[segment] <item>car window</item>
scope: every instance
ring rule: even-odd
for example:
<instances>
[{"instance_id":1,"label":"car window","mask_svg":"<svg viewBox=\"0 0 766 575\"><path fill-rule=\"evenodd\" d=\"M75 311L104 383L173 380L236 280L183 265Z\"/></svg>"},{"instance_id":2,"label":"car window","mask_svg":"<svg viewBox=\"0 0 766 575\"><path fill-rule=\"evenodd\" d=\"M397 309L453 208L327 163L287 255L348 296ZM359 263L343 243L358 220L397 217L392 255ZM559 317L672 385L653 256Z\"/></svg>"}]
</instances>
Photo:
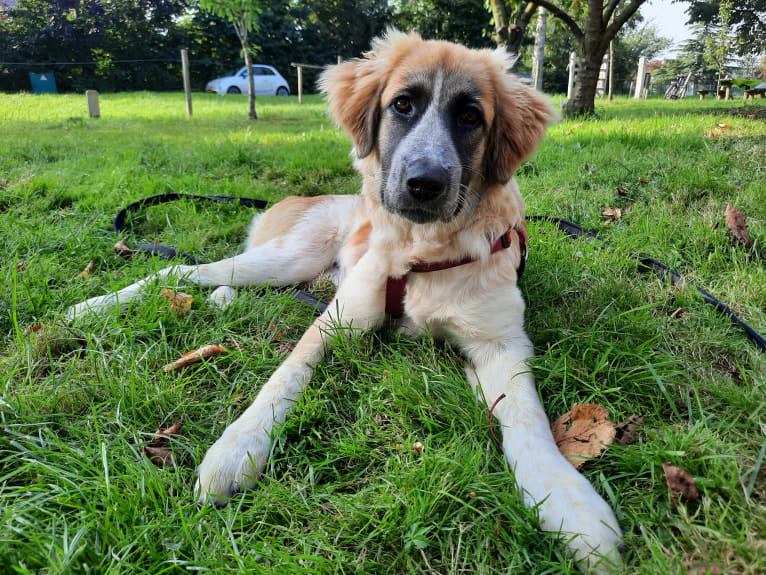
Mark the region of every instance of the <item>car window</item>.
<instances>
[{"instance_id":1,"label":"car window","mask_svg":"<svg viewBox=\"0 0 766 575\"><path fill-rule=\"evenodd\" d=\"M262 75L274 75L274 73L271 69L265 68L261 68L261 70L259 73Z\"/></svg>"}]
</instances>

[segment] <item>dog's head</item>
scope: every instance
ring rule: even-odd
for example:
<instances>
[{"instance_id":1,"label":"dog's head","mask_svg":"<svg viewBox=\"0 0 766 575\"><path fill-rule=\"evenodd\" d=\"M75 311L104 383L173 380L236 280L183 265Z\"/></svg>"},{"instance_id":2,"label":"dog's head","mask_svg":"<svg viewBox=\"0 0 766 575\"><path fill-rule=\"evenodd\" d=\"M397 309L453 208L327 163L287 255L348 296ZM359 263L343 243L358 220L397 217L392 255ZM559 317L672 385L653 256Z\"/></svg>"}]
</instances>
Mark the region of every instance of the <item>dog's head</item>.
<instances>
[{"instance_id":1,"label":"dog's head","mask_svg":"<svg viewBox=\"0 0 766 575\"><path fill-rule=\"evenodd\" d=\"M443 41L424 41L417 35L390 31L385 37L374 41L372 49L364 58L349 61L329 69L321 75L320 86L327 95L331 114L352 138L358 158L373 158L376 162L380 184L380 200L385 209L416 223L451 221L460 214L473 211L487 190L507 183L520 163L534 152L548 125L556 116L547 99L540 93L522 84L507 72L513 61L504 51L473 50Z\"/></svg>"}]
</instances>

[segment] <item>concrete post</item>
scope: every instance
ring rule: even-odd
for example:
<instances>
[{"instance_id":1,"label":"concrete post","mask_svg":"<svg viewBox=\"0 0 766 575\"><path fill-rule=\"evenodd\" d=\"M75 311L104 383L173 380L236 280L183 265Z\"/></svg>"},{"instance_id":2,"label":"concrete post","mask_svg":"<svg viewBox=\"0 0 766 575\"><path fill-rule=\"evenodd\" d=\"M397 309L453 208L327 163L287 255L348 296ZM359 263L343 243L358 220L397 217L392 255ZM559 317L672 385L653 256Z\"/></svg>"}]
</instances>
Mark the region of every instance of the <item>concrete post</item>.
<instances>
[{"instance_id":1,"label":"concrete post","mask_svg":"<svg viewBox=\"0 0 766 575\"><path fill-rule=\"evenodd\" d=\"M601 97L606 96L608 85L609 70L611 66L609 51L604 56L601 67L599 71L597 86L596 96Z\"/></svg>"},{"instance_id":2,"label":"concrete post","mask_svg":"<svg viewBox=\"0 0 766 575\"><path fill-rule=\"evenodd\" d=\"M298 104L302 104L303 91L302 84L302 68L301 66L297 66L298 78Z\"/></svg>"},{"instance_id":3,"label":"concrete post","mask_svg":"<svg viewBox=\"0 0 766 575\"><path fill-rule=\"evenodd\" d=\"M643 95L644 86L645 78L647 70L647 64L646 57L642 56L639 60L638 69L636 79L635 91L634 95L634 99L640 99Z\"/></svg>"},{"instance_id":4,"label":"concrete post","mask_svg":"<svg viewBox=\"0 0 766 575\"><path fill-rule=\"evenodd\" d=\"M181 52L182 66L183 82L185 94L187 116L192 118L192 103L191 96L190 71L188 53L187 49L182 49Z\"/></svg>"},{"instance_id":5,"label":"concrete post","mask_svg":"<svg viewBox=\"0 0 766 575\"><path fill-rule=\"evenodd\" d=\"M547 10L541 6L538 11L535 40L533 66L532 72L533 80L533 85L538 91L542 91L543 83L544 48L545 44L547 19Z\"/></svg>"},{"instance_id":6,"label":"concrete post","mask_svg":"<svg viewBox=\"0 0 766 575\"><path fill-rule=\"evenodd\" d=\"M87 90L85 93L86 97L88 112L90 118L100 118L99 95L98 91L94 90Z\"/></svg>"},{"instance_id":7,"label":"concrete post","mask_svg":"<svg viewBox=\"0 0 766 575\"><path fill-rule=\"evenodd\" d=\"M568 67L569 76L568 78L567 99L572 99L574 95L575 79L577 63L577 56L575 52L571 52L570 55Z\"/></svg>"}]
</instances>

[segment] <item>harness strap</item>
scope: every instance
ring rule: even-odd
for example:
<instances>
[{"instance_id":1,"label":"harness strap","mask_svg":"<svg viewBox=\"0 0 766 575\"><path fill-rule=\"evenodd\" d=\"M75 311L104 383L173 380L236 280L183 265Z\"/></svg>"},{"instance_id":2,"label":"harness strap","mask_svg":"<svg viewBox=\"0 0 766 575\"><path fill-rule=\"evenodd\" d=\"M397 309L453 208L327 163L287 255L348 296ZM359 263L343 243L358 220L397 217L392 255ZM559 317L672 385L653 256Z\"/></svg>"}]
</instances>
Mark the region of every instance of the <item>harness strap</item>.
<instances>
[{"instance_id":1,"label":"harness strap","mask_svg":"<svg viewBox=\"0 0 766 575\"><path fill-rule=\"evenodd\" d=\"M407 273L397 278L388 277L386 287L386 293L385 312L394 318L400 318L404 313L404 300L407 278L410 272L425 273L439 271L456 267L475 262L475 258L467 257L457 261L426 262L414 264ZM512 243L512 232L518 236L521 255L517 276L521 278L526 262L526 244L527 236L526 231L516 227L511 227L491 245L490 255L510 247Z\"/></svg>"}]
</instances>

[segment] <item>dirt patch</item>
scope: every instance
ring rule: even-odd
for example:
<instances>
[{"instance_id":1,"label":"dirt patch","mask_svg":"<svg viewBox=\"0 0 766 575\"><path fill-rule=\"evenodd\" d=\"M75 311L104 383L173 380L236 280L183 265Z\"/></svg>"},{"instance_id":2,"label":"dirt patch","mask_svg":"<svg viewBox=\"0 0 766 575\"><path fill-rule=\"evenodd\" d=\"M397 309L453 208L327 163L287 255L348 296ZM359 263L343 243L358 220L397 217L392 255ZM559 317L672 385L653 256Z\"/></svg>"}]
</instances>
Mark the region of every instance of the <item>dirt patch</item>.
<instances>
[{"instance_id":1,"label":"dirt patch","mask_svg":"<svg viewBox=\"0 0 766 575\"><path fill-rule=\"evenodd\" d=\"M766 106L742 106L744 107L734 108L729 111L730 116L744 117L750 119L766 120Z\"/></svg>"}]
</instances>

